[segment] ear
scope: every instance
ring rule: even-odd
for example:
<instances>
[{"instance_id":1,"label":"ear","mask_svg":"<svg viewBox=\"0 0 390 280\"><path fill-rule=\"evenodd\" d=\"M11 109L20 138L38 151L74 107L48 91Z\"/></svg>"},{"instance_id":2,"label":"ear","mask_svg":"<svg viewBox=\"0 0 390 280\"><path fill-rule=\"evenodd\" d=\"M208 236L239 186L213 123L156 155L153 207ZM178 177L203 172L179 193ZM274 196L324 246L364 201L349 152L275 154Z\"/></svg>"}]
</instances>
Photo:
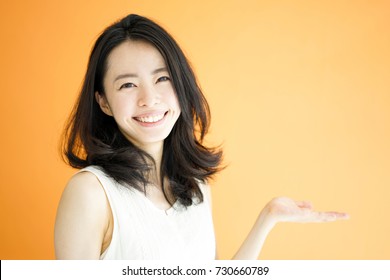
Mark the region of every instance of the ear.
<instances>
[{"instance_id":1,"label":"ear","mask_svg":"<svg viewBox=\"0 0 390 280\"><path fill-rule=\"evenodd\" d=\"M97 90L95 93L95 96L96 100L100 107L102 111L106 114L110 116L114 116L113 115L107 100L105 96L100 94Z\"/></svg>"}]
</instances>

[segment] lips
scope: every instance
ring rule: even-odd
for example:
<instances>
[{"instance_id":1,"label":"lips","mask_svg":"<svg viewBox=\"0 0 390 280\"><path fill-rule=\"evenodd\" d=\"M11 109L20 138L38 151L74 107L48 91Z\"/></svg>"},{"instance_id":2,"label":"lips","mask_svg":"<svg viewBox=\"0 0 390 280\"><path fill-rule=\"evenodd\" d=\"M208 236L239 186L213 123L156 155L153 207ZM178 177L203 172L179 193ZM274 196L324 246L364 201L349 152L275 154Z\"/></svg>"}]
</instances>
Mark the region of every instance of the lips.
<instances>
[{"instance_id":1,"label":"lips","mask_svg":"<svg viewBox=\"0 0 390 280\"><path fill-rule=\"evenodd\" d=\"M153 113L145 114L134 117L134 119L142 123L146 124L150 124L157 123L163 119L168 112L157 112Z\"/></svg>"}]
</instances>

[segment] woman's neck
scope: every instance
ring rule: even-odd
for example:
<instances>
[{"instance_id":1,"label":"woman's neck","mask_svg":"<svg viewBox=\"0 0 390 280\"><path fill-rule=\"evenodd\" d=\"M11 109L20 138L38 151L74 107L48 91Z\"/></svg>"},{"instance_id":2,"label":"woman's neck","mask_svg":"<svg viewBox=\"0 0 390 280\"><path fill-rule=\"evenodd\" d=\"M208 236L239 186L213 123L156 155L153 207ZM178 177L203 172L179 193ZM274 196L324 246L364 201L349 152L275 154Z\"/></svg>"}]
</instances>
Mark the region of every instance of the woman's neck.
<instances>
[{"instance_id":1,"label":"woman's neck","mask_svg":"<svg viewBox=\"0 0 390 280\"><path fill-rule=\"evenodd\" d=\"M153 169L152 170L150 174L149 181L159 188L163 187L162 186L160 169L161 171L161 165L163 150L163 141L159 142L153 143L148 143L141 145L138 147L150 155L154 160L155 164L155 168Z\"/></svg>"},{"instance_id":2,"label":"woman's neck","mask_svg":"<svg viewBox=\"0 0 390 280\"><path fill-rule=\"evenodd\" d=\"M153 168L149 174L148 181L152 184L151 188L147 191L149 194L153 193L153 189L158 189L159 193L157 196L159 201L163 201L168 203L169 205L173 205L175 199L170 191L169 182L168 184L167 178L161 178L161 166L163 151L164 142L162 141L157 143L147 143L149 144L138 147L143 150L149 154L154 159L155 163L155 168Z\"/></svg>"}]
</instances>

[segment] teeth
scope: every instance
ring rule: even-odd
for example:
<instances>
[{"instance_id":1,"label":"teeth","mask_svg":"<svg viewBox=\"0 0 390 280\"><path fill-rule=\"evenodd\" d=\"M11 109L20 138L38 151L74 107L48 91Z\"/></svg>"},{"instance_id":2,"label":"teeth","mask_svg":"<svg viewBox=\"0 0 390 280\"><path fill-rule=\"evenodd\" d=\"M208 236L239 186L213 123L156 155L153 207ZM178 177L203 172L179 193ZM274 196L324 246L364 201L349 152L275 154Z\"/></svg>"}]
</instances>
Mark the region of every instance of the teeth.
<instances>
[{"instance_id":1,"label":"teeth","mask_svg":"<svg viewBox=\"0 0 390 280\"><path fill-rule=\"evenodd\" d=\"M135 118L138 120L145 123L152 123L160 121L162 118L163 120L164 114L160 114L162 115L151 116L143 117Z\"/></svg>"}]
</instances>

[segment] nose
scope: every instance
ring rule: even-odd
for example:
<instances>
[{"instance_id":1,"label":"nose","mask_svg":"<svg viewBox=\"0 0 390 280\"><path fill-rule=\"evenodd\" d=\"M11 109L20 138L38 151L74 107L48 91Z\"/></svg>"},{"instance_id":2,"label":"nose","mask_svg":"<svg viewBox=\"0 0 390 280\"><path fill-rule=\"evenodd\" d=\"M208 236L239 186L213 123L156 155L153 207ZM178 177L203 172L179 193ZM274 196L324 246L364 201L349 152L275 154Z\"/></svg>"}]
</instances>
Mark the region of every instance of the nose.
<instances>
[{"instance_id":1,"label":"nose","mask_svg":"<svg viewBox=\"0 0 390 280\"><path fill-rule=\"evenodd\" d=\"M143 86L139 92L138 101L138 106L143 107L152 107L155 105L160 103L160 95L158 91L152 86Z\"/></svg>"}]
</instances>

